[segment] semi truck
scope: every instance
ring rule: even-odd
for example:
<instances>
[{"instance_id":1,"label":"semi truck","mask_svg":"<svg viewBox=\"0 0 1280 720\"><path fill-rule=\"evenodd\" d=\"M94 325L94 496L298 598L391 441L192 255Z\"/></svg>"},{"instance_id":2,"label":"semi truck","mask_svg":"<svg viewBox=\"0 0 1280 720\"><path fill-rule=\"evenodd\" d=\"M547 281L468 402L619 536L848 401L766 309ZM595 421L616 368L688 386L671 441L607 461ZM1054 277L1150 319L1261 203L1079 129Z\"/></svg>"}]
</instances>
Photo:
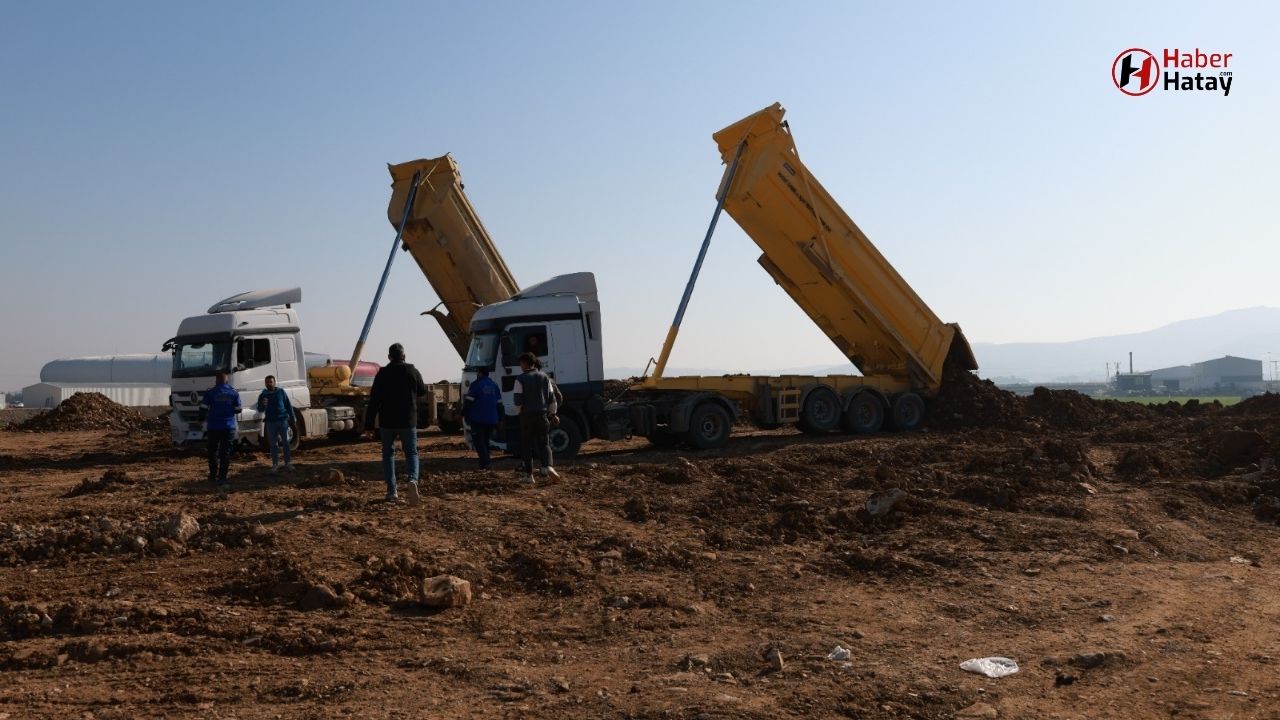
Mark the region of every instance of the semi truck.
<instances>
[{"instance_id":1,"label":"semi truck","mask_svg":"<svg viewBox=\"0 0 1280 720\"><path fill-rule=\"evenodd\" d=\"M199 408L203 393L212 386L215 373L226 372L229 383L241 393L244 407L238 418L238 439L257 446L266 444L263 416L254 403L269 374L275 377L278 386L288 394L296 415L289 439L292 447L305 438L321 438L340 433L356 434L361 427L369 388L352 385L346 364L307 368L296 304L302 302L301 288L243 292L213 304L205 314L189 317L180 322L177 334L165 343L164 350L172 352L170 429L173 441L180 445L205 441L204 422ZM419 400L419 427L437 426L446 432L457 419L461 388L454 382L428 384L426 395Z\"/></svg>"},{"instance_id":2,"label":"semi truck","mask_svg":"<svg viewBox=\"0 0 1280 720\"><path fill-rule=\"evenodd\" d=\"M239 419L239 438L255 444L265 441L263 421L253 402L270 374L289 395L297 415L290 441L359 431L370 389L351 382L388 273L385 269L358 344L348 363L306 368L299 321L293 305L301 301L301 288L256 291L238 294L216 303L204 314L184 319L164 349L173 353L170 425L173 439L180 444L204 441L204 427L199 410L200 395L212 385L215 372L224 371L247 404ZM433 314L463 360L471 342L470 323L476 309L489 302L508 299L519 288L469 201L455 160L450 155L387 166L392 179L393 197L388 216L398 233L386 269L400 249L412 255L442 303L422 314ZM461 387L452 381L430 384L419 405L419 427L435 426L445 433L461 429Z\"/></svg>"},{"instance_id":3,"label":"semi truck","mask_svg":"<svg viewBox=\"0 0 1280 720\"><path fill-rule=\"evenodd\" d=\"M978 365L959 325L942 322L883 256L801 161L781 106L776 103L712 134L726 167L717 195L716 208L659 356L649 361L654 370L616 399L604 399L601 306L593 274L586 272L558 276L474 311L462 380L464 392L479 369L487 369L500 384L507 414L497 438L511 452L518 441L513 397L520 353L533 350L565 395L560 424L550 434L556 456L574 456L585 438L616 440L641 435L660 445L683 443L705 449L723 446L739 418L748 417L762 427L796 426L805 433L911 431L924 424L929 401L941 388L944 364L971 371ZM761 249L760 264L858 369L861 375L737 375L665 377L665 368L721 212L726 210Z\"/></svg>"}]
</instances>

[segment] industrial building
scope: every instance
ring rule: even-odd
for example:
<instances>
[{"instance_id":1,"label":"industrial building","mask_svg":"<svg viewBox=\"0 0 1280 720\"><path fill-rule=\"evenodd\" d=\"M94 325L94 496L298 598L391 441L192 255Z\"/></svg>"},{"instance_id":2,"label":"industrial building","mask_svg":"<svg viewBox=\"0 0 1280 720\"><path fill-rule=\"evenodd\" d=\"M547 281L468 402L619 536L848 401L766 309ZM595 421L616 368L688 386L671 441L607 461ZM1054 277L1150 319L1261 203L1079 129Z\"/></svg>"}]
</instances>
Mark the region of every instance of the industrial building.
<instances>
[{"instance_id":1,"label":"industrial building","mask_svg":"<svg viewBox=\"0 0 1280 720\"><path fill-rule=\"evenodd\" d=\"M1193 364L1160 369L1150 372L1152 390L1181 393L1200 393L1223 392L1250 394L1265 391L1262 361L1230 356Z\"/></svg>"}]
</instances>

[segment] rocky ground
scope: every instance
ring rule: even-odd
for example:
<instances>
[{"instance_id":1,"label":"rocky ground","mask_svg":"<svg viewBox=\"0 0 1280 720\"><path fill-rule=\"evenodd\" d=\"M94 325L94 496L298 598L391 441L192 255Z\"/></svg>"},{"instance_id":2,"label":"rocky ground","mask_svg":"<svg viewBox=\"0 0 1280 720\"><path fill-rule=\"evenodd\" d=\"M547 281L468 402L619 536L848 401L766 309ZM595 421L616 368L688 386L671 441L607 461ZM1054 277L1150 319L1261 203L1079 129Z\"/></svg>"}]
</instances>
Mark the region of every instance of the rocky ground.
<instances>
[{"instance_id":1,"label":"rocky ground","mask_svg":"<svg viewBox=\"0 0 1280 720\"><path fill-rule=\"evenodd\" d=\"M699 453L590 442L559 483L523 487L503 459L495 472L478 472L457 437L426 436L425 502L418 508L385 506L374 443L305 446L295 476L272 476L262 455L240 455L233 468L234 493L221 498L204 485L204 458L170 448L144 424L121 429L0 433L0 717L423 717L1280 718L1280 478L1271 459L1280 442L1280 398L1260 398L1232 408L1118 408L1072 395L1042 394L1013 405L975 385L966 405L943 403L935 424L949 430L858 438L741 430L722 451ZM440 608L420 603L423 580L443 574L468 580L472 599L466 607ZM960 663L987 655L1013 658L1021 671L997 680L963 671Z\"/></svg>"}]
</instances>

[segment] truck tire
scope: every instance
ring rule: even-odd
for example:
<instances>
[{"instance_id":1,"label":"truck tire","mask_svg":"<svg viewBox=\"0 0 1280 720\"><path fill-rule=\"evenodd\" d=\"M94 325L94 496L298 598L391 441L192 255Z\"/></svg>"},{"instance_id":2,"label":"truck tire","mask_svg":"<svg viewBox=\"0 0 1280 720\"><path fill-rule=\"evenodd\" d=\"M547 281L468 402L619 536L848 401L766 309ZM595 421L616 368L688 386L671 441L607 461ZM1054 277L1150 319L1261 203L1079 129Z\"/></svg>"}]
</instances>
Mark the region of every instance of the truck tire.
<instances>
[{"instance_id":1,"label":"truck tire","mask_svg":"<svg viewBox=\"0 0 1280 720\"><path fill-rule=\"evenodd\" d=\"M687 441L696 449L714 449L723 446L731 433L732 421L730 414L716 402L704 401L695 407L689 418L689 428L686 434Z\"/></svg>"},{"instance_id":2,"label":"truck tire","mask_svg":"<svg viewBox=\"0 0 1280 720\"><path fill-rule=\"evenodd\" d=\"M909 432L919 429L923 424L926 412L926 408L923 399L915 393L909 392L902 392L892 398L890 417L894 429L904 432Z\"/></svg>"},{"instance_id":3,"label":"truck tire","mask_svg":"<svg viewBox=\"0 0 1280 720\"><path fill-rule=\"evenodd\" d=\"M885 417L885 408L879 397L872 393L863 391L856 394L852 397L841 419L842 430L851 434L869 434L877 432L882 428Z\"/></svg>"},{"instance_id":4,"label":"truck tire","mask_svg":"<svg viewBox=\"0 0 1280 720\"><path fill-rule=\"evenodd\" d=\"M798 425L800 431L811 434L817 434L829 432L839 425L841 417L841 406L838 398L834 391L825 386L814 388L806 397L801 409Z\"/></svg>"},{"instance_id":5,"label":"truck tire","mask_svg":"<svg viewBox=\"0 0 1280 720\"><path fill-rule=\"evenodd\" d=\"M582 442L582 434L575 421L562 415L558 426L551 427L548 433L548 439L551 446L553 458L562 459L570 459L578 455Z\"/></svg>"}]
</instances>

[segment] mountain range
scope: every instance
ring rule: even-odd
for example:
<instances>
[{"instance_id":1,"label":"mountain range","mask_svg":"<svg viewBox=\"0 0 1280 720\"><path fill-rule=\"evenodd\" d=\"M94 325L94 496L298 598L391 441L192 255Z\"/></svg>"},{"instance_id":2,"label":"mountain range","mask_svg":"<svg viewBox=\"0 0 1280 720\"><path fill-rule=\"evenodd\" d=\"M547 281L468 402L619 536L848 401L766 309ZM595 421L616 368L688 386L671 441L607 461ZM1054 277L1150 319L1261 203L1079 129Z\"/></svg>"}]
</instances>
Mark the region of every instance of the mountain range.
<instances>
[{"instance_id":1,"label":"mountain range","mask_svg":"<svg viewBox=\"0 0 1280 720\"><path fill-rule=\"evenodd\" d=\"M983 377L1013 382L1096 382L1104 379L1108 363L1120 363L1122 371L1128 372L1128 352L1134 352L1134 370L1145 371L1198 362L1228 355L1263 360L1265 377L1271 379L1271 368L1265 367L1271 356L1280 361L1280 308L1255 307L1228 311L1212 316L1180 321L1147 331L1061 342L971 343ZM807 374L816 375L855 372L851 365L794 367L761 371L738 369L731 372L758 372L770 374ZM732 371L712 368L671 368L666 375L717 375ZM640 368L606 368L606 377L621 378L639 375Z\"/></svg>"}]
</instances>

